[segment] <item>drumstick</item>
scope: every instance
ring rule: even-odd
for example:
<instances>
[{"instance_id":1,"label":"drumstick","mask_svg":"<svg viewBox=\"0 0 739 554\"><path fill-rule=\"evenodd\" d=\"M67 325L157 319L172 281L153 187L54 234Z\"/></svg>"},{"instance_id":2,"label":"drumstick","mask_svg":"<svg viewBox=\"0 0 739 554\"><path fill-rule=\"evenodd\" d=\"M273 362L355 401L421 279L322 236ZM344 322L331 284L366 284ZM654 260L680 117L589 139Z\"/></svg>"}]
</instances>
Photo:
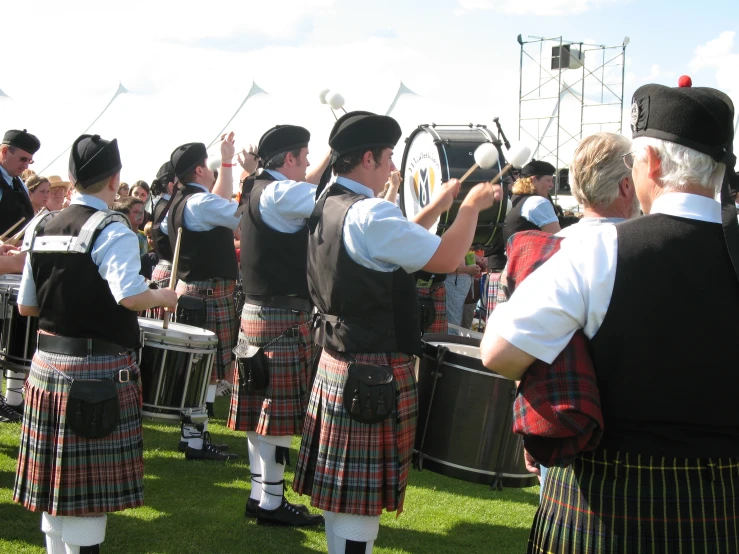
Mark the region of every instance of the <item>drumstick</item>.
<instances>
[{"instance_id":1,"label":"drumstick","mask_svg":"<svg viewBox=\"0 0 739 554\"><path fill-rule=\"evenodd\" d=\"M179 259L182 235L182 226L178 230L177 239L174 252L173 254L172 271L170 278L169 289L174 291L176 286L178 263ZM164 310L163 329L168 329L170 314L169 310Z\"/></svg>"},{"instance_id":2,"label":"drumstick","mask_svg":"<svg viewBox=\"0 0 739 554\"><path fill-rule=\"evenodd\" d=\"M4 233L0 236L0 241L5 241L5 240L8 236L12 232L21 224L25 221L26 217L23 217L12 226Z\"/></svg>"},{"instance_id":3,"label":"drumstick","mask_svg":"<svg viewBox=\"0 0 739 554\"><path fill-rule=\"evenodd\" d=\"M17 243L23 236L26 230L30 225L32 223L33 219L28 222L25 226L8 241L8 244L17 245ZM46 207L42 207L39 211L34 218L48 210Z\"/></svg>"}]
</instances>

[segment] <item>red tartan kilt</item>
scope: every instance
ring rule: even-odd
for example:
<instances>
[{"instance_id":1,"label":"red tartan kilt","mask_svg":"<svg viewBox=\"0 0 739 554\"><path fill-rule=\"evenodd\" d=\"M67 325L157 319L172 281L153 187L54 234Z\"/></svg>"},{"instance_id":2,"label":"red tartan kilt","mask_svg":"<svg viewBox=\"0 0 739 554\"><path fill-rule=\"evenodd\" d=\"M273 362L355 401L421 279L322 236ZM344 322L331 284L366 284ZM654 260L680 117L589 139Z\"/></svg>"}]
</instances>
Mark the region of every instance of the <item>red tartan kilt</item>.
<instances>
[{"instance_id":1,"label":"red tartan kilt","mask_svg":"<svg viewBox=\"0 0 739 554\"><path fill-rule=\"evenodd\" d=\"M152 273L152 277L151 281L157 284L159 288L168 288L169 286L172 269L171 263L161 260L155 267ZM158 307L156 308L152 308L146 311L145 316L146 317L157 319L163 319L163 309Z\"/></svg>"},{"instance_id":2,"label":"red tartan kilt","mask_svg":"<svg viewBox=\"0 0 739 554\"><path fill-rule=\"evenodd\" d=\"M238 368L234 368L233 379L234 386L228 422L230 429L242 431L254 431L260 435L281 436L298 435L302 430L310 392L310 383L314 346L310 334L311 314L281 309L245 304L242 311L240 340L256 346L263 346L294 325L300 325L298 337L282 337L265 351L269 361L269 384L264 391L250 393L242 389L239 384Z\"/></svg>"},{"instance_id":3,"label":"red tartan kilt","mask_svg":"<svg viewBox=\"0 0 739 554\"><path fill-rule=\"evenodd\" d=\"M37 512L48 511L51 515L76 516L88 513L114 512L143 505L143 446L141 422L141 392L138 380L138 368L133 355L82 358L38 352L33 357L30 374L25 386L25 407L22 425L13 500L31 511ZM114 433L99 439L86 439L77 435L66 426L66 399L70 384L52 368L57 368L72 379L109 379L117 370L130 368L132 381L117 385L120 409L120 422Z\"/></svg>"},{"instance_id":4,"label":"red tartan kilt","mask_svg":"<svg viewBox=\"0 0 739 554\"><path fill-rule=\"evenodd\" d=\"M343 406L343 391L350 356L324 349L313 386L300 449L293 487L297 493L311 495L311 505L323 510L340 513L375 516L381 514L383 510L401 512L408 480L416 428L417 412L417 392L414 374L415 360L412 356L398 353L378 354L357 354L353 357L359 362L392 366L398 394L396 412L382 422L370 425L356 422L349 417Z\"/></svg>"},{"instance_id":5,"label":"red tartan kilt","mask_svg":"<svg viewBox=\"0 0 739 554\"><path fill-rule=\"evenodd\" d=\"M486 308L486 315L488 319L491 316L498 302L498 297L501 273L490 273L488 276Z\"/></svg>"},{"instance_id":6,"label":"red tartan kilt","mask_svg":"<svg viewBox=\"0 0 739 554\"><path fill-rule=\"evenodd\" d=\"M435 318L431 326L424 332L430 334L448 334L448 322L446 310L446 287L443 282L433 288L417 288L417 294L419 299L429 297L433 300L435 312Z\"/></svg>"}]
</instances>

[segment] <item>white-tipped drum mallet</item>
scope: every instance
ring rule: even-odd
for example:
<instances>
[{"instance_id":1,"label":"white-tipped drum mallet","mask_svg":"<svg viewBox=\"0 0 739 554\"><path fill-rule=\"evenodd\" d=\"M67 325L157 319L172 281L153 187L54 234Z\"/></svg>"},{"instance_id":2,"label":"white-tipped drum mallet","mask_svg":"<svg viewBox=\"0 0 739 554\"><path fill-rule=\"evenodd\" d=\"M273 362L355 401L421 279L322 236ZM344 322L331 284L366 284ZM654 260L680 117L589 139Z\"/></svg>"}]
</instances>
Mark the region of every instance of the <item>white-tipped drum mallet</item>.
<instances>
[{"instance_id":1,"label":"white-tipped drum mallet","mask_svg":"<svg viewBox=\"0 0 739 554\"><path fill-rule=\"evenodd\" d=\"M460 183L463 183L477 168L489 169L498 162L499 154L495 145L489 142L486 142L479 145L476 149L474 153L475 164L459 179Z\"/></svg>"},{"instance_id":2,"label":"white-tipped drum mallet","mask_svg":"<svg viewBox=\"0 0 739 554\"><path fill-rule=\"evenodd\" d=\"M522 168L528 161L531 155L531 149L523 143L514 144L508 151L509 162L496 176L491 182L491 184L497 183L512 167L518 169Z\"/></svg>"},{"instance_id":3,"label":"white-tipped drum mallet","mask_svg":"<svg viewBox=\"0 0 739 554\"><path fill-rule=\"evenodd\" d=\"M173 255L172 268L172 272L170 278L169 289L174 291L176 286L178 265L182 235L182 226L178 230L177 238L175 248ZM170 314L168 310L164 310L163 329L168 329Z\"/></svg>"},{"instance_id":4,"label":"white-tipped drum mallet","mask_svg":"<svg viewBox=\"0 0 739 554\"><path fill-rule=\"evenodd\" d=\"M5 241L6 238L20 225L24 222L26 218L24 217L23 217L13 225L4 233L0 236L0 242Z\"/></svg>"},{"instance_id":5,"label":"white-tipped drum mallet","mask_svg":"<svg viewBox=\"0 0 739 554\"><path fill-rule=\"evenodd\" d=\"M334 115L335 119L338 119L334 111L341 109L345 113L347 112L343 107L345 101L343 97L340 93L331 91L330 89L323 89L319 94L319 99L322 104L328 104L332 110L332 114Z\"/></svg>"}]
</instances>

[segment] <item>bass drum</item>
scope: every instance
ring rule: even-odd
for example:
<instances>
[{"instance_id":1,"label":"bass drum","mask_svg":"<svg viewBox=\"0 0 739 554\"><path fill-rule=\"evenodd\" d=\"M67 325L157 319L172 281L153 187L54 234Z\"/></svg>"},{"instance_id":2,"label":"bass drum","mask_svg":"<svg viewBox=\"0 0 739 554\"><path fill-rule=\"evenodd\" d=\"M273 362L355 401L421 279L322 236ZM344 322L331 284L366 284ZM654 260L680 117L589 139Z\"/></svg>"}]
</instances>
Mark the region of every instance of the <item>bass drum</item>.
<instances>
[{"instance_id":1,"label":"bass drum","mask_svg":"<svg viewBox=\"0 0 739 554\"><path fill-rule=\"evenodd\" d=\"M480 338L445 335L424 335L423 352L417 364L418 418L414 455L416 467L454 478L488 485L499 489L503 487L527 487L538 484L537 477L528 472L525 466L522 438L512 432L513 403L516 390L515 383L484 367L480 358Z\"/></svg>"},{"instance_id":2,"label":"bass drum","mask_svg":"<svg viewBox=\"0 0 739 554\"><path fill-rule=\"evenodd\" d=\"M506 164L500 141L496 139L484 125L420 125L407 139L401 167L403 182L400 192L400 207L406 217L411 218L429 203L437 187L452 178L461 178L475 163L474 152L481 143L488 142L496 145L499 155L499 163L487 170L478 168L463 184L460 192L449 211L442 215L429 230L441 236L451 225L456 217L460 206L470 189L479 183L492 180ZM492 207L479 214L477 228L472 246L488 249L502 243L502 227L505 220L507 201L495 203ZM504 200L508 191L504 189Z\"/></svg>"}]
</instances>

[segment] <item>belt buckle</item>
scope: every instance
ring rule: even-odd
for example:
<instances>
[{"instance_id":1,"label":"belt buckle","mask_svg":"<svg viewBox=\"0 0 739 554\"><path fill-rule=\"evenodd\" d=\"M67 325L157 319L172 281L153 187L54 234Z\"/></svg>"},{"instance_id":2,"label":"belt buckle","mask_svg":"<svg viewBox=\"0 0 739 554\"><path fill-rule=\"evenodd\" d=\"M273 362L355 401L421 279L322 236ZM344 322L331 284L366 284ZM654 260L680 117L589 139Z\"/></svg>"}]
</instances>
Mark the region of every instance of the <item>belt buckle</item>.
<instances>
[{"instance_id":1,"label":"belt buckle","mask_svg":"<svg viewBox=\"0 0 739 554\"><path fill-rule=\"evenodd\" d=\"M213 296L214 292L214 289L210 288L208 289L206 289L206 296Z\"/></svg>"},{"instance_id":2,"label":"belt buckle","mask_svg":"<svg viewBox=\"0 0 739 554\"><path fill-rule=\"evenodd\" d=\"M118 371L118 382L121 383L126 383L130 382L130 373L129 369L123 369ZM124 380L124 376L125 374L125 378Z\"/></svg>"}]
</instances>

